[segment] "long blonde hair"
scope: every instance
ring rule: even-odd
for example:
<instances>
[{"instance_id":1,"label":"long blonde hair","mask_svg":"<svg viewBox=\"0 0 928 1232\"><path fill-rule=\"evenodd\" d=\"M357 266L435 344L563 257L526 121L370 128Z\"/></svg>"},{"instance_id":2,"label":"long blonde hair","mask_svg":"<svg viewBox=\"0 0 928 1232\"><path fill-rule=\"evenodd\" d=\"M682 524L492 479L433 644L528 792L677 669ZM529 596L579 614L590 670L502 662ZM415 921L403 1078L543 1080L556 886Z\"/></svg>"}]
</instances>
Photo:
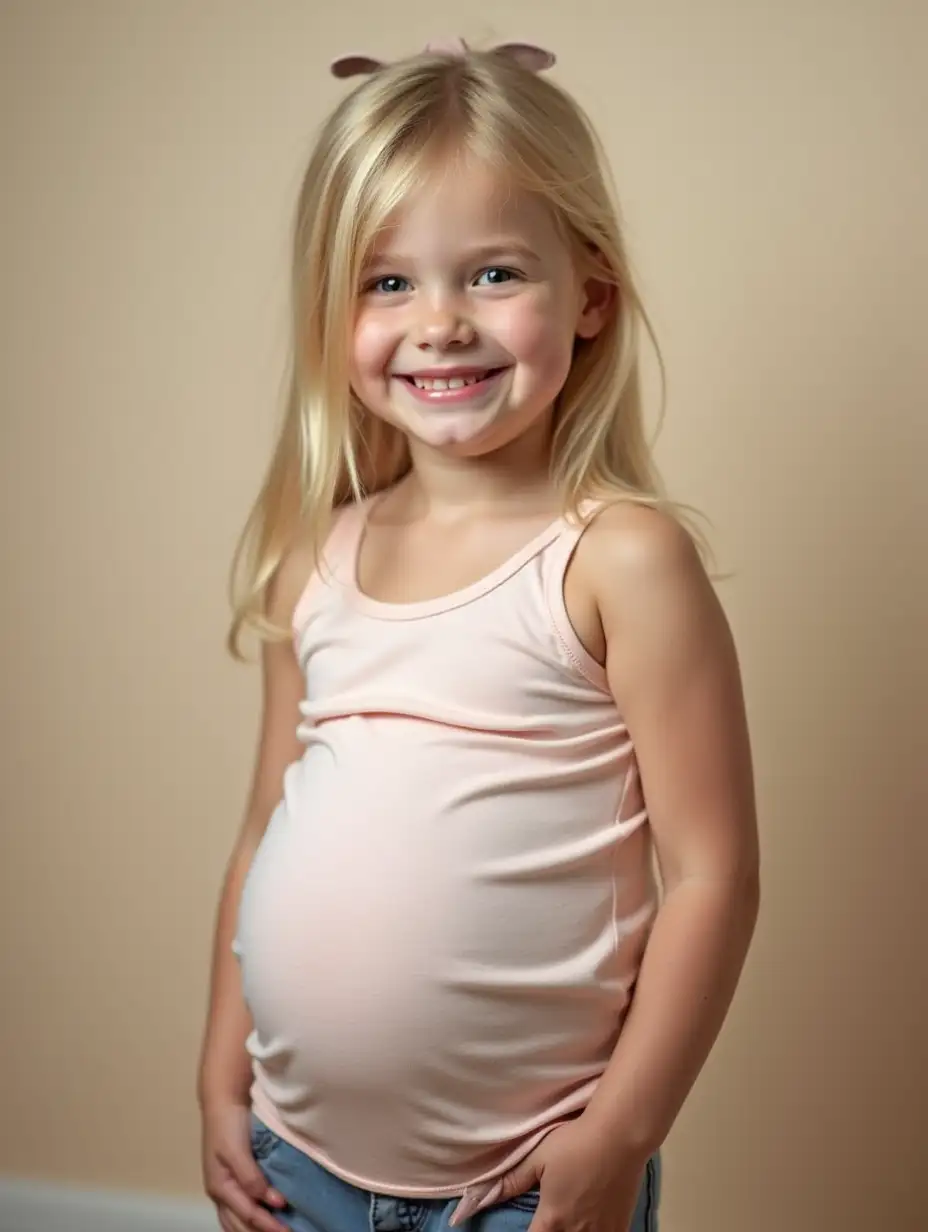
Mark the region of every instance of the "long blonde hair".
<instances>
[{"instance_id":1,"label":"long blonde hair","mask_svg":"<svg viewBox=\"0 0 928 1232\"><path fill-rule=\"evenodd\" d=\"M323 126L304 177L295 218L291 291L293 347L286 414L271 462L239 543L232 570L233 621L227 641L238 658L242 633L249 627L265 638L279 633L268 620L268 592L284 557L298 535L309 534L318 561L336 507L393 485L410 467L403 434L366 411L349 387L350 350L356 295L363 262L382 223L445 155L465 152L500 170L520 189L544 199L574 252L617 288L617 308L606 327L593 340L577 342L572 368L557 402L551 472L565 513L577 517L584 501L626 499L653 505L668 506L655 470L642 415L638 351L642 330L651 338L660 365L660 352L633 280L601 147L582 108L556 85L494 52L471 52L465 57L426 53L379 70L344 99Z\"/></svg>"}]
</instances>

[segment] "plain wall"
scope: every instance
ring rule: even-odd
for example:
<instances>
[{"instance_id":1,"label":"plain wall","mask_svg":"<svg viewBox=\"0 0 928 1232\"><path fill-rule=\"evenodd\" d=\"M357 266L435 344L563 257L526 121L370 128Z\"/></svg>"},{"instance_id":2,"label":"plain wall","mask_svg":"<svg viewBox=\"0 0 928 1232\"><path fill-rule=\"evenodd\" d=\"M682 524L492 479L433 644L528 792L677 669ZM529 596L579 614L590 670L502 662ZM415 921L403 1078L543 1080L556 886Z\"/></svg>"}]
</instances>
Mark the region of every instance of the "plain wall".
<instances>
[{"instance_id":1,"label":"plain wall","mask_svg":"<svg viewBox=\"0 0 928 1232\"><path fill-rule=\"evenodd\" d=\"M720 589L739 641L753 730L767 882L761 926L733 1015L667 1150L667 1232L913 1232L927 1226L925 925L926 843L926 431L926 8L906 0L656 0L649 4L497 2L465 24L450 2L357 0L329 11L305 0L3 0L0 4L0 246L2 645L2 959L0 1172L117 1187L193 1193L199 1185L193 1085L215 899L250 773L257 715L258 674L224 658L226 566L277 422L286 327L287 227L314 127L345 88L326 76L328 59L348 49L396 56L437 34L534 39L558 51L558 77L590 110L612 158L638 268L666 354L671 398L658 456L674 493L707 513L721 566L734 574Z\"/></svg>"}]
</instances>

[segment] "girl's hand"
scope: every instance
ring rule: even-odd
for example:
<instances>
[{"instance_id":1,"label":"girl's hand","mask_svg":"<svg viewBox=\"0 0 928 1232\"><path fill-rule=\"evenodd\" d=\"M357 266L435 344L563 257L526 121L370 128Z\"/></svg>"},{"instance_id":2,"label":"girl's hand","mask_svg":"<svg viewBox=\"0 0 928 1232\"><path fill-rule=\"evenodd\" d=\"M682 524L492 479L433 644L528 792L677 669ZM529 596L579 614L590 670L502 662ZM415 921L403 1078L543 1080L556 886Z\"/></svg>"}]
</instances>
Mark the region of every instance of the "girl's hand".
<instances>
[{"instance_id":1,"label":"girl's hand","mask_svg":"<svg viewBox=\"0 0 928 1232\"><path fill-rule=\"evenodd\" d=\"M220 1225L224 1232L286 1232L286 1228L266 1208L283 1209L287 1204L283 1196L269 1186L254 1158L251 1147L251 1113L249 1107L234 1102L204 1108L202 1158L205 1190L216 1206Z\"/></svg>"},{"instance_id":2,"label":"girl's hand","mask_svg":"<svg viewBox=\"0 0 928 1232\"><path fill-rule=\"evenodd\" d=\"M580 1118L553 1130L523 1162L482 1193L465 1194L455 1211L451 1222L453 1227L477 1212L540 1187L539 1205L531 1224L531 1232L629 1232L648 1160L639 1158L623 1158L601 1133L594 1135Z\"/></svg>"}]
</instances>

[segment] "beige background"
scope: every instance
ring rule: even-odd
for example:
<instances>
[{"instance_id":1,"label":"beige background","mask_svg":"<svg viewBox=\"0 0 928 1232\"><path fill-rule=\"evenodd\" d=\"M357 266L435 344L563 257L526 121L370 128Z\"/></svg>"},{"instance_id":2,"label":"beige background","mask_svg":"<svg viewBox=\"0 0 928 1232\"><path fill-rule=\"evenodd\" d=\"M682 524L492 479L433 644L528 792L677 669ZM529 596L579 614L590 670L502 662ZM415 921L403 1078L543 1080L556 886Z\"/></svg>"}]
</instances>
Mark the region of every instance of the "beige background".
<instances>
[{"instance_id":1,"label":"beige background","mask_svg":"<svg viewBox=\"0 0 928 1232\"><path fill-rule=\"evenodd\" d=\"M667 1232L914 1232L927 1226L925 888L926 615L925 389L927 23L916 0L654 0L650 4L497 2L486 7L494 23L462 22L448 0L356 0L328 14L307 0L1 0L2 368L2 964L0 1172L118 1187L194 1192L199 1184L193 1082L214 898L250 771L258 677L223 658L226 563L271 439L284 345L286 227L313 126L340 91L323 66L344 49L396 55L436 33L533 38L560 52L560 77L590 109L612 154L644 285L666 348L672 398L659 456L675 491L711 516L722 564L737 574L722 589L741 647L753 727L765 852L766 902L751 965L725 1035L668 1148Z\"/></svg>"}]
</instances>

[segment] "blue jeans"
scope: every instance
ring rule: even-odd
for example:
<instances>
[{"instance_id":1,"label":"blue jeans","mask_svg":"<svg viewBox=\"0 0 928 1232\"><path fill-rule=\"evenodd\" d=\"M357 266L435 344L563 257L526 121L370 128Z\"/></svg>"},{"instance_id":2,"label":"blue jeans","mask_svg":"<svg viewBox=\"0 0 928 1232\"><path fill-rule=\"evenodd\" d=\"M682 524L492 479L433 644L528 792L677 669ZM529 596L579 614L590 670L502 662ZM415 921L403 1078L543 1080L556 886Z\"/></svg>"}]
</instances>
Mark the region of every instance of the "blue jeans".
<instances>
[{"instance_id":1,"label":"blue jeans","mask_svg":"<svg viewBox=\"0 0 928 1232\"><path fill-rule=\"evenodd\" d=\"M458 1199L404 1199L367 1192L342 1181L280 1138L255 1117L252 1122L252 1151L269 1184L279 1191L290 1205L282 1212L274 1211L275 1217L293 1232L449 1232L449 1220ZM537 1189L485 1211L461 1227L472 1232L526 1232L538 1203ZM657 1156L649 1160L630 1232L658 1232L658 1205L660 1193L660 1162Z\"/></svg>"}]
</instances>

